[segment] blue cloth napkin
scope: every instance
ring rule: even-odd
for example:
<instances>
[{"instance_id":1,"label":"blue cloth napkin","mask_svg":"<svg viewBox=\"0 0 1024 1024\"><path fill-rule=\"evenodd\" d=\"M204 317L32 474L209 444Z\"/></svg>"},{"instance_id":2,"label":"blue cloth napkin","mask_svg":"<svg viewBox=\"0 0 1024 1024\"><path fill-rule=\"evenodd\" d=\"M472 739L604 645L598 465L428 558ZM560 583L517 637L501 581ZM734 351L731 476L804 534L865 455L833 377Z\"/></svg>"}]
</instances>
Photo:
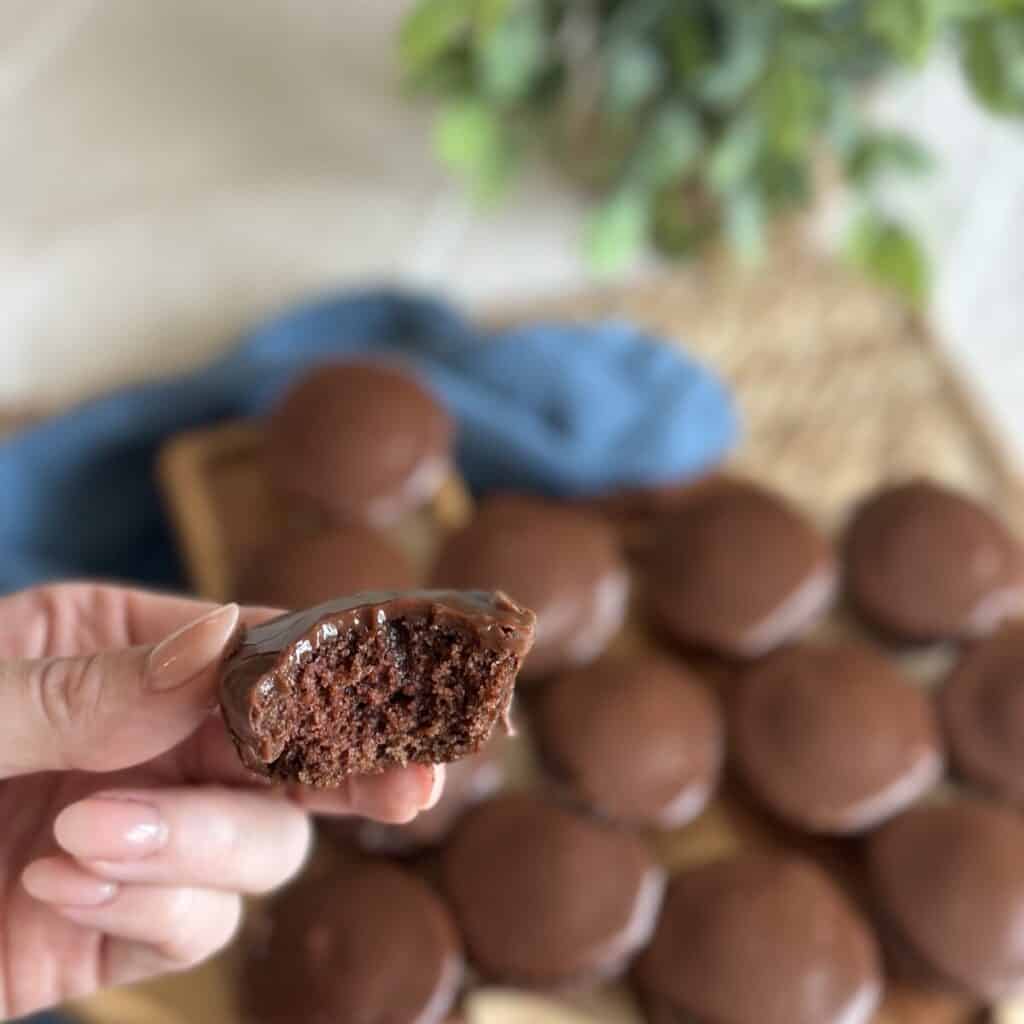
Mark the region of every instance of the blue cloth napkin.
<instances>
[{"instance_id":1,"label":"blue cloth napkin","mask_svg":"<svg viewBox=\"0 0 1024 1024\"><path fill-rule=\"evenodd\" d=\"M255 329L228 356L198 372L122 391L22 432L0 446L0 592L55 578L96 576L179 588L184 580L154 478L154 459L162 441L177 432L223 419L263 413L302 369L324 358L380 354L403 359L419 370L458 420L458 464L475 493L498 487L574 496L598 494L620 487L652 484L695 474L720 460L737 438L737 421L726 389L714 375L681 352L625 324L572 325L541 323L497 333L483 333L442 301L383 289L334 295L306 303Z\"/></svg>"}]
</instances>

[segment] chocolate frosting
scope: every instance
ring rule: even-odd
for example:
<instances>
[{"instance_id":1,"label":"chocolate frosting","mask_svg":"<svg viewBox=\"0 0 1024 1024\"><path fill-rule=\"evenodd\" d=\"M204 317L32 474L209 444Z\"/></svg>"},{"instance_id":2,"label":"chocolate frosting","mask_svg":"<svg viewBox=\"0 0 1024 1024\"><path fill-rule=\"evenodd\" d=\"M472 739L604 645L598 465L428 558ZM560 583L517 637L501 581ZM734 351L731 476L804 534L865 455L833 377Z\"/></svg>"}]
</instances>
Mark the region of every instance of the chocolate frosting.
<instances>
[{"instance_id":1,"label":"chocolate frosting","mask_svg":"<svg viewBox=\"0 0 1024 1024\"><path fill-rule=\"evenodd\" d=\"M431 499L450 472L455 425L445 410L410 373L389 365L352 362L323 365L307 373L289 390L269 417L265 451L266 467L272 486L284 496L303 499L318 508L329 521L366 521L378 526L397 520L404 512Z\"/></svg>"},{"instance_id":2,"label":"chocolate frosting","mask_svg":"<svg viewBox=\"0 0 1024 1024\"><path fill-rule=\"evenodd\" d=\"M795 827L813 832L844 834L862 831L901 811L939 781L943 768L942 748L935 715L929 697L883 655L862 644L799 647L780 651L747 672L738 686L734 704L733 733L735 758L749 788L775 813Z\"/></svg>"},{"instance_id":3,"label":"chocolate frosting","mask_svg":"<svg viewBox=\"0 0 1024 1024\"><path fill-rule=\"evenodd\" d=\"M345 865L344 872L326 880L304 880L275 898L246 952L240 988L248 1019L263 1024L364 1024L435 1024L446 1019L461 982L464 969L460 945L450 913L425 883L406 871L381 863Z\"/></svg>"},{"instance_id":4,"label":"chocolate frosting","mask_svg":"<svg viewBox=\"0 0 1024 1024\"><path fill-rule=\"evenodd\" d=\"M657 527L657 540L646 560L649 606L654 619L679 643L706 648L728 656L747 658L758 657L805 630L824 614L832 601L836 587L836 569L830 546L822 535L785 500L753 484L730 481L728 486L709 488L666 514Z\"/></svg>"},{"instance_id":5,"label":"chocolate frosting","mask_svg":"<svg viewBox=\"0 0 1024 1024\"><path fill-rule=\"evenodd\" d=\"M651 935L663 889L663 874L638 838L529 794L507 794L480 805L468 813L442 851L442 882L474 964L487 979L532 987L551 988L596 982L617 975Z\"/></svg>"},{"instance_id":6,"label":"chocolate frosting","mask_svg":"<svg viewBox=\"0 0 1024 1024\"><path fill-rule=\"evenodd\" d=\"M799 858L771 855L752 855L707 865L678 875L670 884L654 939L635 964L635 981L652 1020L681 1023L691 1021L737 1024L864 1024L871 1019L880 998L882 983L878 952L871 932L820 868Z\"/></svg>"},{"instance_id":7,"label":"chocolate frosting","mask_svg":"<svg viewBox=\"0 0 1024 1024\"><path fill-rule=\"evenodd\" d=\"M1019 804L1024 804L1024 624L1013 624L968 650L954 669L940 694L940 704L951 754L958 770L969 782Z\"/></svg>"},{"instance_id":8,"label":"chocolate frosting","mask_svg":"<svg viewBox=\"0 0 1024 1024\"><path fill-rule=\"evenodd\" d=\"M350 525L311 534L278 539L271 545L253 554L239 576L233 597L244 603L284 609L305 608L329 600L336 594L352 594L370 591L401 591L414 588L418 583L416 571L404 553L381 532L366 526Z\"/></svg>"},{"instance_id":9,"label":"chocolate frosting","mask_svg":"<svg viewBox=\"0 0 1024 1024\"><path fill-rule=\"evenodd\" d=\"M601 654L624 620L628 593L628 574L613 529L599 518L579 510L537 498L510 494L491 497L482 502L474 522L450 537L442 547L432 579L433 586L499 589L514 594L537 614L536 643L520 675L525 682L574 665L587 663Z\"/></svg>"},{"instance_id":10,"label":"chocolate frosting","mask_svg":"<svg viewBox=\"0 0 1024 1024\"><path fill-rule=\"evenodd\" d=\"M861 616L885 634L899 640L925 642L987 634L1008 617L1024 610L1024 551L1002 523L985 508L967 496L925 479L885 488L862 504L852 519L845 538L847 586L852 601Z\"/></svg>"},{"instance_id":11,"label":"chocolate frosting","mask_svg":"<svg viewBox=\"0 0 1024 1024\"><path fill-rule=\"evenodd\" d=\"M869 842L868 857L871 880L882 914L909 946L939 973L983 1000L997 1001L1024 988L1024 822L1012 809L979 799L965 797L946 803L913 808L883 827Z\"/></svg>"},{"instance_id":12,"label":"chocolate frosting","mask_svg":"<svg viewBox=\"0 0 1024 1024\"><path fill-rule=\"evenodd\" d=\"M288 613L246 630L234 655L227 661L220 685L220 701L225 720L247 765L255 770L278 759L288 737L255 730L252 719L258 710L264 722L273 718L266 710L286 697L298 671L324 646L353 629L367 631L382 628L396 619L423 617L438 628L471 631L477 643L491 650L524 657L532 643L534 616L503 594L472 591L422 590L403 593L372 592L336 599L306 610Z\"/></svg>"},{"instance_id":13,"label":"chocolate frosting","mask_svg":"<svg viewBox=\"0 0 1024 1024\"><path fill-rule=\"evenodd\" d=\"M550 681L539 697L533 722L544 761L572 795L597 812L623 822L671 829L686 823L701 813L717 787L724 746L723 730L718 707L709 690L682 665L663 656L641 655L632 657L607 656L585 668L575 669Z\"/></svg>"}]
</instances>

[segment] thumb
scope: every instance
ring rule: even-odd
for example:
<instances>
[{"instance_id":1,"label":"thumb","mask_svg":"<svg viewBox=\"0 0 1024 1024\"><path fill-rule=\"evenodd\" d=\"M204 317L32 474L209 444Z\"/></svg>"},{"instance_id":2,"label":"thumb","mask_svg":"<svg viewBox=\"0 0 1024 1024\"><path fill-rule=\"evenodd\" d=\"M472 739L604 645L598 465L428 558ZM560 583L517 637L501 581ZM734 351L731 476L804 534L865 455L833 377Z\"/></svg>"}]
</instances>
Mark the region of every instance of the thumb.
<instances>
[{"instance_id":1,"label":"thumb","mask_svg":"<svg viewBox=\"0 0 1024 1024\"><path fill-rule=\"evenodd\" d=\"M46 770L114 771L148 760L179 744L208 716L214 704L218 670L239 622L239 606L229 603L184 626L153 647L136 647L108 650L84 656L0 662L0 778Z\"/></svg>"}]
</instances>

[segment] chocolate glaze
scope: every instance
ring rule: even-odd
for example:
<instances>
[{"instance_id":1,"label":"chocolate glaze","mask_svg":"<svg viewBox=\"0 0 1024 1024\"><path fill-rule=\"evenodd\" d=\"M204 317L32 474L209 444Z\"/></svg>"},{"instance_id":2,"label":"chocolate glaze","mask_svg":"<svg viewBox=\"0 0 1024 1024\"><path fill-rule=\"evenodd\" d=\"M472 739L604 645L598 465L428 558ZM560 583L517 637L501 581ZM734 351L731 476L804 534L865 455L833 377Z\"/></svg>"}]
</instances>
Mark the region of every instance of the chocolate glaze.
<instances>
[{"instance_id":1,"label":"chocolate glaze","mask_svg":"<svg viewBox=\"0 0 1024 1024\"><path fill-rule=\"evenodd\" d=\"M437 628L470 631L480 647L524 658L532 643L534 615L499 592L422 590L404 593L372 592L336 599L306 610L288 613L246 630L234 655L227 661L220 686L221 709L245 765L260 772L280 756L288 737L255 730L252 720L258 711L267 719L267 709L288 696L297 672L323 647L352 630L371 631L403 618L424 619ZM503 712L507 718L511 689Z\"/></svg>"},{"instance_id":2,"label":"chocolate glaze","mask_svg":"<svg viewBox=\"0 0 1024 1024\"><path fill-rule=\"evenodd\" d=\"M861 617L888 637L911 642L928 642L988 634L1005 619L1024 610L1024 552L1005 526L988 510L965 495L924 479L884 488L861 505L854 514L845 536L846 584L851 601Z\"/></svg>"},{"instance_id":3,"label":"chocolate glaze","mask_svg":"<svg viewBox=\"0 0 1024 1024\"><path fill-rule=\"evenodd\" d=\"M286 394L268 418L265 457L269 481L282 498L313 508L327 522L358 521L380 526L395 521L408 510L431 499L451 471L451 451L454 439L454 425L447 413L410 373L394 366L377 363L353 362L322 365L305 374Z\"/></svg>"},{"instance_id":4,"label":"chocolate glaze","mask_svg":"<svg viewBox=\"0 0 1024 1024\"><path fill-rule=\"evenodd\" d=\"M960 774L971 783L1024 806L1024 624L1008 625L991 637L976 644L963 655L940 693L940 705L951 754Z\"/></svg>"},{"instance_id":5,"label":"chocolate glaze","mask_svg":"<svg viewBox=\"0 0 1024 1024\"><path fill-rule=\"evenodd\" d=\"M768 808L796 828L819 833L848 834L866 830L904 809L937 783L943 772L942 748L936 718L929 697L884 656L865 645L802 646L781 651L748 670L737 688L732 714L734 753L746 784Z\"/></svg>"},{"instance_id":6,"label":"chocolate glaze","mask_svg":"<svg viewBox=\"0 0 1024 1024\"><path fill-rule=\"evenodd\" d=\"M253 930L244 956L241 991L247 1019L262 1024L387 1024L400 1021L410 1024L435 1024L446 1019L463 977L463 960L459 940L450 913L424 882L402 869L381 863L346 864L344 872L323 880L306 879L286 890L264 911L259 927Z\"/></svg>"},{"instance_id":7,"label":"chocolate glaze","mask_svg":"<svg viewBox=\"0 0 1024 1024\"><path fill-rule=\"evenodd\" d=\"M614 820L663 828L676 828L695 818L704 808L717 787L724 747L723 728L717 705L709 690L681 664L654 654L628 657L610 656L552 679L539 696L533 719L535 735L547 766L571 795L593 810Z\"/></svg>"},{"instance_id":8,"label":"chocolate glaze","mask_svg":"<svg viewBox=\"0 0 1024 1024\"><path fill-rule=\"evenodd\" d=\"M798 858L764 854L717 862L677 875L670 884L655 936L635 965L634 979L649 1020L664 1024L688 1024L692 1021L737 1024L867 1024L879 1003L882 985L878 952L873 936L836 886L814 865Z\"/></svg>"},{"instance_id":9,"label":"chocolate glaze","mask_svg":"<svg viewBox=\"0 0 1024 1024\"><path fill-rule=\"evenodd\" d=\"M785 500L753 484L730 480L727 486L708 487L670 512L658 523L655 543L645 560L649 607L655 622L680 644L709 649L729 657L756 658L807 629L824 614L834 598L837 575L833 556L827 540Z\"/></svg>"},{"instance_id":10,"label":"chocolate glaze","mask_svg":"<svg viewBox=\"0 0 1024 1024\"><path fill-rule=\"evenodd\" d=\"M641 842L633 836L528 794L506 794L480 805L468 813L442 851L442 886L454 911L472 961L486 979L545 989L595 983L617 975L651 935L663 889L663 874Z\"/></svg>"},{"instance_id":11,"label":"chocolate glaze","mask_svg":"<svg viewBox=\"0 0 1024 1024\"><path fill-rule=\"evenodd\" d=\"M919 958L939 974L980 999L994 1002L1024 989L1024 822L1012 809L980 799L963 797L949 802L914 808L887 824L868 841L869 876L882 916Z\"/></svg>"},{"instance_id":12,"label":"chocolate glaze","mask_svg":"<svg viewBox=\"0 0 1024 1024\"><path fill-rule=\"evenodd\" d=\"M514 594L537 614L536 642L520 676L528 682L572 666L587 663L601 654L624 620L630 580L613 529L601 519L565 505L533 497L505 494L483 500L474 521L445 541L431 580L435 586L501 589Z\"/></svg>"}]
</instances>

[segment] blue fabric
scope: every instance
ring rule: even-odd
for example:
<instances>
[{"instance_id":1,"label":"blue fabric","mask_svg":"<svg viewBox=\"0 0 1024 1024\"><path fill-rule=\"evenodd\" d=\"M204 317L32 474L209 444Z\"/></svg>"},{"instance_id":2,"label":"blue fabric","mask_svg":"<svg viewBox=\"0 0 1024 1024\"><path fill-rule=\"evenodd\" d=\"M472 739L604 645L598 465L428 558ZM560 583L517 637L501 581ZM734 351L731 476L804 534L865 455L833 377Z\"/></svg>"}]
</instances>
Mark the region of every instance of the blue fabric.
<instances>
[{"instance_id":1,"label":"blue fabric","mask_svg":"<svg viewBox=\"0 0 1024 1024\"><path fill-rule=\"evenodd\" d=\"M624 486L651 484L692 474L718 461L735 441L738 424L722 382L685 355L624 324L574 325L540 323L486 336L441 301L390 291L367 291L330 296L304 304L257 328L223 359L198 372L120 392L21 433L0 446L0 591L49 579L94 576L180 587L183 575L154 480L154 458L163 440L177 432L227 418L263 413L302 368L325 358L379 353L403 358L419 369L459 421L458 463L474 492L501 486L559 495L588 495Z\"/></svg>"}]
</instances>

